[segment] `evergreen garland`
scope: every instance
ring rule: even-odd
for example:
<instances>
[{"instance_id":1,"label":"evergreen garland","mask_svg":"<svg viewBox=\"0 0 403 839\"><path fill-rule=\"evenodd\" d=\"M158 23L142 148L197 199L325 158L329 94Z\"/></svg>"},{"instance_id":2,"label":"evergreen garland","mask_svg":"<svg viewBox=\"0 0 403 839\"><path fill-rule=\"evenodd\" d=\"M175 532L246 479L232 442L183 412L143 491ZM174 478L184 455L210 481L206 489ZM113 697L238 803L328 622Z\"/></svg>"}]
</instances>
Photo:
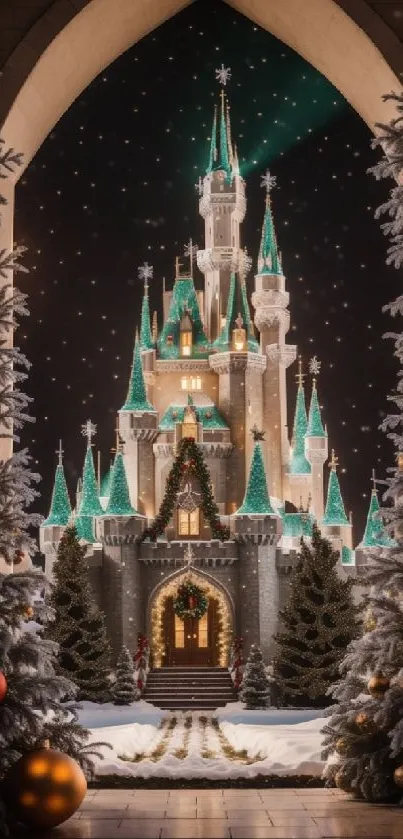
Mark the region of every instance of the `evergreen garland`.
<instances>
[{"instance_id":1,"label":"evergreen garland","mask_svg":"<svg viewBox=\"0 0 403 839\"><path fill-rule=\"evenodd\" d=\"M154 541L162 534L169 523L174 511L176 499L183 480L190 473L195 474L199 481L202 502L201 509L211 528L213 538L226 542L230 537L229 528L221 524L219 516L219 511L213 495L210 475L201 450L193 438L187 437L181 440L178 447L178 452L167 479L165 494L158 513L150 526L143 531L140 541L147 539Z\"/></svg>"}]
</instances>

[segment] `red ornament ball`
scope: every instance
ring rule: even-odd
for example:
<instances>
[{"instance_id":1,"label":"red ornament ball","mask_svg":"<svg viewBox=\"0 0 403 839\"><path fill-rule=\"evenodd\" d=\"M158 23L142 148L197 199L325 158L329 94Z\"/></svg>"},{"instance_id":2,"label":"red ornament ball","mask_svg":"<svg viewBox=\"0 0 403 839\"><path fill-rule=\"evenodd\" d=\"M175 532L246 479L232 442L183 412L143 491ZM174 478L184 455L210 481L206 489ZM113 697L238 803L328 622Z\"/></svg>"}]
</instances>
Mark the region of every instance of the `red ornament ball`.
<instances>
[{"instance_id":1,"label":"red ornament ball","mask_svg":"<svg viewBox=\"0 0 403 839\"><path fill-rule=\"evenodd\" d=\"M0 703L3 701L6 695L7 691L7 681L5 676L3 672L1 670L0 673Z\"/></svg>"}]
</instances>

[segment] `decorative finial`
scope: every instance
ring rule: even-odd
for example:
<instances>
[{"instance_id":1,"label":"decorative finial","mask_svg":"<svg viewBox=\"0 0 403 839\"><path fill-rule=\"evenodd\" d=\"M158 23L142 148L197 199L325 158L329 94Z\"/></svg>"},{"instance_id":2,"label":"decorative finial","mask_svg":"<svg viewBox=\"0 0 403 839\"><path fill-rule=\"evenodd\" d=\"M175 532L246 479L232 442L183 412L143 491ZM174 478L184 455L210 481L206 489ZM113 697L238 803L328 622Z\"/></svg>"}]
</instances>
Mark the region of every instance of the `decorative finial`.
<instances>
[{"instance_id":1,"label":"decorative finial","mask_svg":"<svg viewBox=\"0 0 403 839\"><path fill-rule=\"evenodd\" d=\"M333 448L331 451L331 457L329 465L329 467L332 471L336 471L337 469L338 463L338 459L335 455L335 451Z\"/></svg>"},{"instance_id":2,"label":"decorative finial","mask_svg":"<svg viewBox=\"0 0 403 839\"><path fill-rule=\"evenodd\" d=\"M59 447L57 451L56 449L56 453L58 456L58 465L61 466L63 465L63 456L64 452L62 448L62 440L59 440Z\"/></svg>"},{"instance_id":3,"label":"decorative finial","mask_svg":"<svg viewBox=\"0 0 403 839\"><path fill-rule=\"evenodd\" d=\"M193 563L195 558L195 556L193 550L189 542L184 553L184 559L189 568Z\"/></svg>"},{"instance_id":4,"label":"decorative finial","mask_svg":"<svg viewBox=\"0 0 403 839\"><path fill-rule=\"evenodd\" d=\"M87 420L87 422L81 426L81 432L82 436L86 437L88 442L88 447L92 446L92 437L95 436L97 429L97 425L93 424L91 420Z\"/></svg>"},{"instance_id":5,"label":"decorative finial","mask_svg":"<svg viewBox=\"0 0 403 839\"><path fill-rule=\"evenodd\" d=\"M314 377L314 383L320 372L321 364L321 362L317 359L317 355L313 356L309 363L309 370L310 374Z\"/></svg>"},{"instance_id":6,"label":"decorative finial","mask_svg":"<svg viewBox=\"0 0 403 839\"><path fill-rule=\"evenodd\" d=\"M372 485L373 483L372 492L374 494L376 494L377 491L376 486L376 480L375 469L372 469Z\"/></svg>"},{"instance_id":7,"label":"decorative finial","mask_svg":"<svg viewBox=\"0 0 403 839\"><path fill-rule=\"evenodd\" d=\"M189 258L190 262L190 273L193 278L193 264L195 260L198 249L198 245L193 243L193 240L190 238L188 243L185 244L184 249L184 256Z\"/></svg>"},{"instance_id":8,"label":"decorative finial","mask_svg":"<svg viewBox=\"0 0 403 839\"><path fill-rule=\"evenodd\" d=\"M148 262L144 262L143 265L138 267L138 278L144 281L144 288L146 294L149 286L148 280L153 278L153 266L149 265Z\"/></svg>"},{"instance_id":9,"label":"decorative finial","mask_svg":"<svg viewBox=\"0 0 403 839\"><path fill-rule=\"evenodd\" d=\"M225 67L223 63L220 68L215 70L216 79L224 88L227 83L231 78L231 67Z\"/></svg>"},{"instance_id":10,"label":"decorative finial","mask_svg":"<svg viewBox=\"0 0 403 839\"><path fill-rule=\"evenodd\" d=\"M254 425L251 429L250 433L252 434L253 441L255 442L264 441L265 439L265 433L262 429L261 431L255 423Z\"/></svg>"},{"instance_id":11,"label":"decorative finial","mask_svg":"<svg viewBox=\"0 0 403 839\"><path fill-rule=\"evenodd\" d=\"M299 355L298 358L298 372L296 376L296 379L299 387L302 387L304 383L305 374L302 373L302 364L303 364L301 355Z\"/></svg>"},{"instance_id":12,"label":"decorative finial","mask_svg":"<svg viewBox=\"0 0 403 839\"><path fill-rule=\"evenodd\" d=\"M277 180L275 176L271 175L269 169L267 169L264 175L261 176L261 187L265 188L268 196L269 196L271 189L275 187Z\"/></svg>"}]
</instances>

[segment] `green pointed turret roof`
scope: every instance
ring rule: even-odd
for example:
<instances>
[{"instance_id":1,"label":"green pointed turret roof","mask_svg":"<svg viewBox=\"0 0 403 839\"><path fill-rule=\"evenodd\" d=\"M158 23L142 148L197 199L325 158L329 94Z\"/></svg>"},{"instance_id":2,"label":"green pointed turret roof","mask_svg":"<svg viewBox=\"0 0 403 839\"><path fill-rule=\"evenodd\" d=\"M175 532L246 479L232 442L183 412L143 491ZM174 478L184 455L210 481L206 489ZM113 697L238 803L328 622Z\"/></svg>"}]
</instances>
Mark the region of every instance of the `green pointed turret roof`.
<instances>
[{"instance_id":1,"label":"green pointed turret roof","mask_svg":"<svg viewBox=\"0 0 403 839\"><path fill-rule=\"evenodd\" d=\"M180 357L180 326L182 317L187 315L192 325L192 358L207 358L210 351L210 345L204 331L198 300L192 277L181 276L176 278L172 294L168 316L157 342L158 354L161 359L175 359Z\"/></svg>"},{"instance_id":2,"label":"green pointed turret roof","mask_svg":"<svg viewBox=\"0 0 403 839\"><path fill-rule=\"evenodd\" d=\"M136 336L131 372L128 391L125 403L121 409L123 411L131 411L154 412L154 408L147 398L142 362L141 355L140 342L137 335Z\"/></svg>"},{"instance_id":3,"label":"green pointed turret roof","mask_svg":"<svg viewBox=\"0 0 403 839\"><path fill-rule=\"evenodd\" d=\"M42 526L67 526L71 515L71 506L63 467L60 456L59 462L56 468L50 511L48 517L43 521Z\"/></svg>"},{"instance_id":4,"label":"green pointed turret roof","mask_svg":"<svg viewBox=\"0 0 403 839\"><path fill-rule=\"evenodd\" d=\"M258 260L258 273L263 274L282 274L282 268L280 258L278 253L276 236L273 216L272 212L270 195L268 191L266 198L266 205L262 228L262 232Z\"/></svg>"},{"instance_id":5,"label":"green pointed turret roof","mask_svg":"<svg viewBox=\"0 0 403 839\"><path fill-rule=\"evenodd\" d=\"M220 97L221 100L219 108L219 118L217 121L217 108L215 108L210 145L209 163L206 172L209 173L220 170L225 171L227 179L231 179L232 169L231 171L232 148L230 145L230 126L228 108L224 92L222 89Z\"/></svg>"},{"instance_id":6,"label":"green pointed turret roof","mask_svg":"<svg viewBox=\"0 0 403 839\"><path fill-rule=\"evenodd\" d=\"M292 442L292 452L289 467L289 472L294 475L307 474L311 474L311 467L305 456L305 436L307 429L307 418L304 388L300 371L294 420Z\"/></svg>"},{"instance_id":7,"label":"green pointed turret roof","mask_svg":"<svg viewBox=\"0 0 403 839\"><path fill-rule=\"evenodd\" d=\"M140 346L142 350L150 350L154 348L154 344L152 336L151 325L148 290L148 286L145 281L143 296L141 313L140 332Z\"/></svg>"},{"instance_id":8,"label":"green pointed turret roof","mask_svg":"<svg viewBox=\"0 0 403 839\"><path fill-rule=\"evenodd\" d=\"M384 530L381 517L379 515L380 507L376 490L377 489L373 488L369 507L367 517L365 530L363 538L359 546L360 548L381 547L389 546L394 543L384 532Z\"/></svg>"},{"instance_id":9,"label":"green pointed turret roof","mask_svg":"<svg viewBox=\"0 0 403 839\"><path fill-rule=\"evenodd\" d=\"M243 323L243 327L246 331L247 339L247 347L249 352L259 352L259 345L255 337L248 304L246 286L244 282L237 278L236 274L232 272L230 280L225 321L220 334L213 344L213 348L219 351L225 350L229 348L232 342L232 333L236 326L236 319L240 313Z\"/></svg>"},{"instance_id":10,"label":"green pointed turret roof","mask_svg":"<svg viewBox=\"0 0 403 839\"><path fill-rule=\"evenodd\" d=\"M265 515L276 515L272 507L269 496L267 485L267 480L261 443L255 442L251 461L247 486L243 502L241 506L234 515L254 515L258 514Z\"/></svg>"},{"instance_id":11,"label":"green pointed turret roof","mask_svg":"<svg viewBox=\"0 0 403 839\"><path fill-rule=\"evenodd\" d=\"M345 511L344 505L341 494L339 482L336 470L336 463L334 455L334 451L332 451L331 469L328 486L326 506L324 515L322 520L322 524L329 525L348 525L349 523Z\"/></svg>"},{"instance_id":12,"label":"green pointed turret roof","mask_svg":"<svg viewBox=\"0 0 403 839\"><path fill-rule=\"evenodd\" d=\"M109 501L105 513L102 515L109 516L129 516L138 515L137 511L131 506L129 491L123 457L121 452L117 452L112 472Z\"/></svg>"},{"instance_id":13,"label":"green pointed turret roof","mask_svg":"<svg viewBox=\"0 0 403 839\"><path fill-rule=\"evenodd\" d=\"M78 539L81 539L90 544L93 544L97 541L95 536L94 525L94 520L92 516L86 515L76 516L74 521L74 525L76 529Z\"/></svg>"},{"instance_id":14,"label":"green pointed turret roof","mask_svg":"<svg viewBox=\"0 0 403 839\"><path fill-rule=\"evenodd\" d=\"M316 381L317 380L313 379L312 390L306 435L310 437L326 437L327 435L323 427L320 408L318 400Z\"/></svg>"},{"instance_id":15,"label":"green pointed turret roof","mask_svg":"<svg viewBox=\"0 0 403 839\"><path fill-rule=\"evenodd\" d=\"M100 503L97 483L93 459L92 450L90 446L88 446L85 457L83 471L81 497L77 513L77 517L84 516L93 516L102 515L103 511Z\"/></svg>"}]
</instances>

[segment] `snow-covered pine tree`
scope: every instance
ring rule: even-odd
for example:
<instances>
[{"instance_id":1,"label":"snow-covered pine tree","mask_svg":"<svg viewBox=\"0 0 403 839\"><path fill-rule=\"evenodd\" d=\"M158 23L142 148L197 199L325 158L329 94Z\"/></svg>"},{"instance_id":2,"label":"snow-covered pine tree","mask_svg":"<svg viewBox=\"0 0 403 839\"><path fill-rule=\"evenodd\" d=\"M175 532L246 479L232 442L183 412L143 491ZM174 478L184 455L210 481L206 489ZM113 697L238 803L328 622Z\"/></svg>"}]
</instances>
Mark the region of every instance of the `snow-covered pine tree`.
<instances>
[{"instance_id":1,"label":"snow-covered pine tree","mask_svg":"<svg viewBox=\"0 0 403 839\"><path fill-rule=\"evenodd\" d=\"M331 718L324 730L324 756L329 758L325 774L341 788L369 801L402 803L403 773L403 331L385 335L394 340L394 354L399 364L396 390L387 398L396 408L384 420L381 427L395 447L396 464L388 469L387 488L383 498L388 506L382 506L380 512L386 534L391 540L390 546L369 549L367 558L369 565L364 579L368 587L366 602L372 619L365 635L351 644L341 667L342 677L333 694L337 704L330 709ZM395 100L398 116L388 125L378 125L379 134L373 144L383 146L384 156L371 171L377 179L394 178L389 200L376 211L376 218L387 212L392 220L381 226L389 239L388 263L400 269L403 261L403 95L392 94L383 98ZM384 308L393 316L403 316L403 296Z\"/></svg>"},{"instance_id":2,"label":"snow-covered pine tree","mask_svg":"<svg viewBox=\"0 0 403 839\"><path fill-rule=\"evenodd\" d=\"M242 684L239 696L241 700L246 705L246 709L251 710L267 708L270 703L270 684L266 673L260 648L252 644L244 671Z\"/></svg>"},{"instance_id":3,"label":"snow-covered pine tree","mask_svg":"<svg viewBox=\"0 0 403 839\"><path fill-rule=\"evenodd\" d=\"M339 554L333 550L329 541L321 536L319 529L314 524L311 546L302 538L300 556L291 576L289 596L285 608L280 611L282 627L275 637L277 647L274 663L274 675L277 688L285 704L302 705L321 707L330 703L326 696L329 687L338 680L338 668L347 646L359 631L358 611L351 592L352 580L342 579L337 569Z\"/></svg>"},{"instance_id":4,"label":"snow-covered pine tree","mask_svg":"<svg viewBox=\"0 0 403 839\"><path fill-rule=\"evenodd\" d=\"M104 615L98 609L95 603L88 576L88 567L85 559L86 547L79 544L75 527L67 527L59 544L57 556L53 567L54 583L49 602L54 611L54 618L46 627L47 636L59 644L59 669L61 674L71 679L78 686L78 699L102 703L110 700L110 685L109 680L111 649L106 631Z\"/></svg>"},{"instance_id":5,"label":"snow-covered pine tree","mask_svg":"<svg viewBox=\"0 0 403 839\"><path fill-rule=\"evenodd\" d=\"M116 705L128 705L140 697L140 693L136 686L134 674L134 667L133 658L130 652L126 646L122 646L117 660L116 671L116 680L113 687L113 700Z\"/></svg>"}]
</instances>

